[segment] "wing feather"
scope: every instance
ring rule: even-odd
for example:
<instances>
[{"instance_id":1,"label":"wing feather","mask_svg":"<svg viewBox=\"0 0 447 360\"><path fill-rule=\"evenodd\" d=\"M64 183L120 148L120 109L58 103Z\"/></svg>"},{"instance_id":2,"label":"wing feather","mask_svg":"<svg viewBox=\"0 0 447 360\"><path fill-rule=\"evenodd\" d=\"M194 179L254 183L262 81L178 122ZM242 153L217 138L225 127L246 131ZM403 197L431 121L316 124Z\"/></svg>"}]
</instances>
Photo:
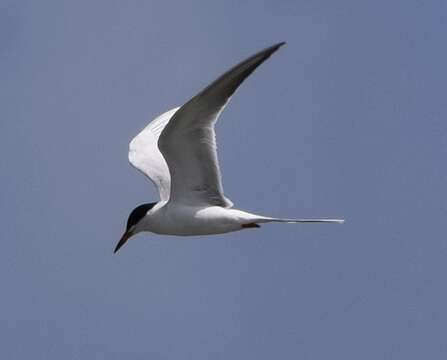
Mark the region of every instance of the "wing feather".
<instances>
[{"instance_id":1,"label":"wing feather","mask_svg":"<svg viewBox=\"0 0 447 360\"><path fill-rule=\"evenodd\" d=\"M170 176L168 167L158 147L158 140L161 133L171 118L179 108L175 108L163 114L152 121L130 142L128 158L131 164L149 178L156 186L159 192L162 201L168 201L170 192Z\"/></svg>"},{"instance_id":2,"label":"wing feather","mask_svg":"<svg viewBox=\"0 0 447 360\"><path fill-rule=\"evenodd\" d=\"M167 164L171 176L170 201L197 204L204 204L231 207L232 203L224 195L217 155L214 126L220 114L238 87L256 68L273 54L284 43L280 43L263 50L243 61L225 73L186 103L174 114L162 131L158 141L158 146Z\"/></svg>"}]
</instances>

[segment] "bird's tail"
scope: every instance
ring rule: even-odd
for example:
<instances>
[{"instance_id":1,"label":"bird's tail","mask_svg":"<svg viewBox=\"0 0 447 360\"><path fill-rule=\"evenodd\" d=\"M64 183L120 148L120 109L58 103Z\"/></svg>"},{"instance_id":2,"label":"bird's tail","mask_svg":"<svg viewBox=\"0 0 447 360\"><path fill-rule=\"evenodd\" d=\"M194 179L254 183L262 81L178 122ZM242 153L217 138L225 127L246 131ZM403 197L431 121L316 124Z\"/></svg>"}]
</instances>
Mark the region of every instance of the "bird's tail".
<instances>
[{"instance_id":1,"label":"bird's tail","mask_svg":"<svg viewBox=\"0 0 447 360\"><path fill-rule=\"evenodd\" d=\"M335 223L340 224L344 223L344 219L298 219L278 218L273 218L265 217L255 222L263 223L268 222L272 222L293 223Z\"/></svg>"}]
</instances>

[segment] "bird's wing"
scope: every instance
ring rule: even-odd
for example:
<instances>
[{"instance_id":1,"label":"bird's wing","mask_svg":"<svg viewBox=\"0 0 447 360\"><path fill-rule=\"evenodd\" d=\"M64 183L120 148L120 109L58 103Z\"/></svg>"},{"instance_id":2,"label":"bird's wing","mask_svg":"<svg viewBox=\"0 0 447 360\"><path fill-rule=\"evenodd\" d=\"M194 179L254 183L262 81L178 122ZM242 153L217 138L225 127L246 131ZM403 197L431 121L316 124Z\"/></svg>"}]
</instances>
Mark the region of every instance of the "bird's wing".
<instances>
[{"instance_id":1,"label":"bird's wing","mask_svg":"<svg viewBox=\"0 0 447 360\"><path fill-rule=\"evenodd\" d=\"M159 148L165 159L169 168L171 178L170 201L191 204L201 204L231 207L232 203L224 196L217 156L214 126L219 115L237 88L251 73L284 43L280 43L261 51L243 61L225 73L185 104L176 112L163 130L158 141Z\"/></svg>"},{"instance_id":2,"label":"bird's wing","mask_svg":"<svg viewBox=\"0 0 447 360\"><path fill-rule=\"evenodd\" d=\"M158 145L158 140L161 133L164 128L174 114L180 108L176 108L164 113L153 120L130 142L128 158L131 164L149 178L156 186L159 192L162 201L168 201L170 192L170 176L168 167L165 160L159 150Z\"/></svg>"}]
</instances>

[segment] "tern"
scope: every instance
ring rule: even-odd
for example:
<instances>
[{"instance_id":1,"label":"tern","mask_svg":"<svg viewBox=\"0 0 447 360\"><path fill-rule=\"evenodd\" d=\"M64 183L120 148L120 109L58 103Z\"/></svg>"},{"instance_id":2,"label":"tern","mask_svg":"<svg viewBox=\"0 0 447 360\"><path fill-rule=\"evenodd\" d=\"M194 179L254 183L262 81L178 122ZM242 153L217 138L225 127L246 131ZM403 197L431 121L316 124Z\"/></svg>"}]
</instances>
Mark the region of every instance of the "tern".
<instances>
[{"instance_id":1,"label":"tern","mask_svg":"<svg viewBox=\"0 0 447 360\"><path fill-rule=\"evenodd\" d=\"M261 51L241 62L226 72L182 106L168 111L154 119L130 142L128 158L131 164L149 178L157 187L161 201L139 205L130 213L124 233L114 250L115 254L133 235L142 232L150 232L158 234L186 236L218 234L253 228L259 228L261 223L275 222L286 223L343 223L342 219L292 219L263 216L233 208L233 204L224 194L218 161L214 128L216 121L236 90L249 75L285 43L281 42Z\"/></svg>"}]
</instances>

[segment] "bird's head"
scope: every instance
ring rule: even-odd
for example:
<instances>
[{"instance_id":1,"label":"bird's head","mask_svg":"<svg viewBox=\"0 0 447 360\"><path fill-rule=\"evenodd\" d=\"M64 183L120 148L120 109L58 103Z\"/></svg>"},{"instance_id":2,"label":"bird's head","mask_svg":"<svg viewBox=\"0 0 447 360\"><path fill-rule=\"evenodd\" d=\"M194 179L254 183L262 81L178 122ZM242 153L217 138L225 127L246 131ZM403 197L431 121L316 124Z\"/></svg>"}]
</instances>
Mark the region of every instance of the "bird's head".
<instances>
[{"instance_id":1,"label":"bird's head","mask_svg":"<svg viewBox=\"0 0 447 360\"><path fill-rule=\"evenodd\" d=\"M141 205L140 205L133 209L128 218L126 229L120 240L114 250L114 254L134 235L141 231L138 226L140 222L146 215L148 211L154 207L157 203L146 203Z\"/></svg>"}]
</instances>

